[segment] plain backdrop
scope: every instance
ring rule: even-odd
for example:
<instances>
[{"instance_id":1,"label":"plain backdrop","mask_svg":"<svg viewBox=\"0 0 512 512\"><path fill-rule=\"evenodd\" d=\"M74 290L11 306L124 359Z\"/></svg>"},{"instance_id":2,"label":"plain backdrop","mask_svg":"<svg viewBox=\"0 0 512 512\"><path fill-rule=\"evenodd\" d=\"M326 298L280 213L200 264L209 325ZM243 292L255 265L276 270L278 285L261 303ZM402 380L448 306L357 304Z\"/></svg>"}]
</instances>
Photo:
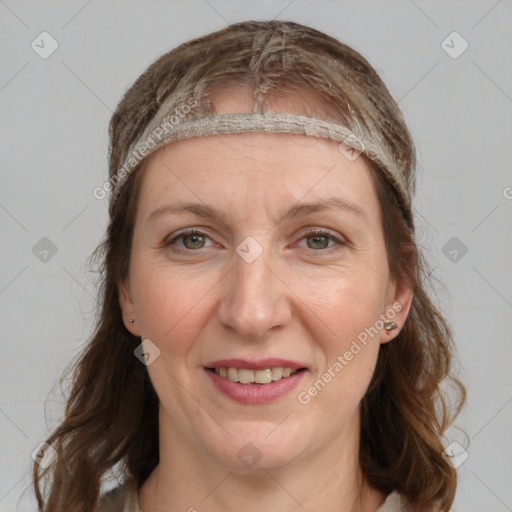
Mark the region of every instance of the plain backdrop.
<instances>
[{"instance_id":1,"label":"plain backdrop","mask_svg":"<svg viewBox=\"0 0 512 512\"><path fill-rule=\"evenodd\" d=\"M457 424L469 434L468 457L459 467L460 481L455 510L467 512L512 511L512 271L512 169L512 1L334 1L280 0L252 2L231 0L151 1L0 1L0 5L0 127L1 188L0 193L1 252L0 299L1 322L0 475L0 512L35 509L26 488L30 483L31 453L54 425L60 409L56 380L92 332L96 293L94 277L87 273L86 259L101 239L107 222L107 202L93 198L92 189L103 184L107 173L107 123L123 93L153 60L180 43L241 20L278 18L311 25L353 46L371 61L399 102L418 146L419 176L416 209L419 238L441 284L437 301L453 325L458 349L459 373L468 386L469 402ZM464 444L462 434L453 430L448 440Z\"/></svg>"}]
</instances>

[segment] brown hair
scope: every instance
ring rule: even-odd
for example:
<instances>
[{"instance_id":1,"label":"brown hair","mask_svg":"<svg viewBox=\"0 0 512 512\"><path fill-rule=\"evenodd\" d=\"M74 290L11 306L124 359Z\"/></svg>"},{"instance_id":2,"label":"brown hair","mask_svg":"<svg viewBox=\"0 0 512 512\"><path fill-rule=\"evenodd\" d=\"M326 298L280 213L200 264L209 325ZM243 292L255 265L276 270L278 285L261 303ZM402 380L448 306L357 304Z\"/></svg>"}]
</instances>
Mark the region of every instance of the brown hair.
<instances>
[{"instance_id":1,"label":"brown hair","mask_svg":"<svg viewBox=\"0 0 512 512\"><path fill-rule=\"evenodd\" d=\"M265 98L283 87L314 91L330 105L329 115L350 127L356 122L397 162L412 194L414 186L415 158L414 145L399 108L372 66L353 49L314 29L288 21L250 22L232 25L218 32L187 42L155 61L125 94L110 122L110 177L116 176L132 144L138 139L164 100L183 83L191 84L205 111L215 109L207 102L208 92L227 83L250 84L261 109ZM376 166L369 162L383 213L383 225L391 274L397 281L408 283L415 293L410 314L396 339L380 348L375 374L361 405L360 465L368 484L384 492L399 491L413 510L446 512L454 501L457 473L442 457L442 437L465 401L465 388L450 373L453 345L449 327L426 293L428 270L415 241L410 210ZM110 221L105 239L95 254L101 259L100 319L87 347L71 369L73 383L62 423L46 441L58 452L58 458L47 470L34 463L34 488L41 512L92 512L97 504L103 476L116 467L124 478L133 477L140 486L158 463L158 400L145 368L132 354L140 339L125 329L118 300L118 284L127 278L138 194L144 162L125 182L117 200L110 205ZM455 385L456 397L450 404L440 388L446 378Z\"/></svg>"}]
</instances>

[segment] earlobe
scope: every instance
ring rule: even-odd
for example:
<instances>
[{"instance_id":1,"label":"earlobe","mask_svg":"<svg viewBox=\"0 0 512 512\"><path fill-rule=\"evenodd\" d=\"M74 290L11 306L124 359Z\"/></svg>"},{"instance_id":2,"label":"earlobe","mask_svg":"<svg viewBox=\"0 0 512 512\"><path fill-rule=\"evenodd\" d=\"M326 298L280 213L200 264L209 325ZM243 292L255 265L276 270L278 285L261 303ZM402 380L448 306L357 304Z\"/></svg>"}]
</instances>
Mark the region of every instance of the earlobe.
<instances>
[{"instance_id":1,"label":"earlobe","mask_svg":"<svg viewBox=\"0 0 512 512\"><path fill-rule=\"evenodd\" d=\"M386 343L396 338L405 323L410 311L414 294L410 286L403 284L397 284L394 288L394 292L392 300L387 303L385 311L382 313L385 319L384 327L380 335L380 343Z\"/></svg>"},{"instance_id":2,"label":"earlobe","mask_svg":"<svg viewBox=\"0 0 512 512\"><path fill-rule=\"evenodd\" d=\"M126 281L118 285L118 289L119 303L121 310L124 324L127 329L131 333L136 336L140 336L140 330L136 322L136 314L135 307L133 302L129 285L129 282Z\"/></svg>"}]
</instances>

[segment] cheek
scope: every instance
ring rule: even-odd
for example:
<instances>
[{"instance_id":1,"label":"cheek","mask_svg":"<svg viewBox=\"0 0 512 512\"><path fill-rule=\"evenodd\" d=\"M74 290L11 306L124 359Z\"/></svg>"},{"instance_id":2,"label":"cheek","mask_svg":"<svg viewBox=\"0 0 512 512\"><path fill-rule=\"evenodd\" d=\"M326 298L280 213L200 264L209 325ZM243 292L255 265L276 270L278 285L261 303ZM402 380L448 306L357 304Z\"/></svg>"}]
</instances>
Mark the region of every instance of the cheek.
<instances>
[{"instance_id":1,"label":"cheek","mask_svg":"<svg viewBox=\"0 0 512 512\"><path fill-rule=\"evenodd\" d=\"M186 340L191 339L200 331L208 299L208 294L219 280L221 276L216 272L201 271L167 266L160 262L156 263L153 255L134 256L131 277L133 298L138 315L138 321L143 338L148 338L158 344L177 351L186 346ZM169 346L169 340L181 340Z\"/></svg>"},{"instance_id":2,"label":"cheek","mask_svg":"<svg viewBox=\"0 0 512 512\"><path fill-rule=\"evenodd\" d=\"M326 360L326 368L331 376L334 374L343 376L338 381L344 380L344 389L358 388L360 383L364 387L365 375L371 377L380 345L379 340L378 318L381 311L377 297L372 297L367 294L361 294L358 287L351 290L346 288L341 290L342 296L338 301L334 302L330 311L330 317L325 320L329 322L329 327L335 332L334 341L326 339L318 342L323 344L323 350ZM347 381L352 384L347 387Z\"/></svg>"},{"instance_id":3,"label":"cheek","mask_svg":"<svg viewBox=\"0 0 512 512\"><path fill-rule=\"evenodd\" d=\"M328 347L337 348L341 349L362 331L367 328L374 325L380 314L385 302L387 273L385 268L377 270L373 268L363 269L353 267L339 269L333 272L302 277L297 293L303 298L307 306L314 310L325 326L328 333L329 342Z\"/></svg>"},{"instance_id":4,"label":"cheek","mask_svg":"<svg viewBox=\"0 0 512 512\"><path fill-rule=\"evenodd\" d=\"M313 408L315 414L322 418L329 435L335 436L340 425L344 425L357 409L368 388L374 372L380 346L378 331L375 327L381 311L382 295L358 283L342 281L332 291L330 303L325 303L319 311L322 319L329 328L329 336L317 337L316 341L321 348L323 355L322 362L317 371L301 390L299 397L300 403Z\"/></svg>"},{"instance_id":5,"label":"cheek","mask_svg":"<svg viewBox=\"0 0 512 512\"><path fill-rule=\"evenodd\" d=\"M311 395L320 407L319 413L324 414L326 410L335 415L344 415L355 409L363 396L373 375L380 346L379 337L380 328L379 316L383 311L386 287L375 272L362 273L350 272L343 276L339 276L337 280L331 279L331 286L323 291L310 289L310 303L314 304L319 317L327 328L328 336L316 336L316 342L321 346L324 358L315 377L321 379L311 383L315 389L309 388ZM304 283L304 292L311 287Z\"/></svg>"}]
</instances>

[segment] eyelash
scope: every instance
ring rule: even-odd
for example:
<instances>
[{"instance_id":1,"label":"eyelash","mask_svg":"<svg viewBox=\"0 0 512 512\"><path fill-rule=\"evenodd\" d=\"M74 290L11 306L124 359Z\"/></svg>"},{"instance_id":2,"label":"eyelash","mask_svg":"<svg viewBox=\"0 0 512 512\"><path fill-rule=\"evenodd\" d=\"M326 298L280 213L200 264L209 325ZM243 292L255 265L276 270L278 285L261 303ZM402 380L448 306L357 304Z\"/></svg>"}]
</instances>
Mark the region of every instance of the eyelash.
<instances>
[{"instance_id":1,"label":"eyelash","mask_svg":"<svg viewBox=\"0 0 512 512\"><path fill-rule=\"evenodd\" d=\"M315 228L307 228L301 239L301 240L312 236L324 236L335 242L335 245L329 248L316 250L314 249L308 249L316 253L328 254L340 250L349 244L345 241L336 237L330 232L326 230ZM178 240L188 236L198 235L210 238L207 234L200 231L195 228L189 228L180 232L170 240L166 238L163 243L163 247L171 247ZM201 251L203 248L195 250L191 249L182 249L175 247L172 247L172 251L178 254L190 255L192 253Z\"/></svg>"}]
</instances>

